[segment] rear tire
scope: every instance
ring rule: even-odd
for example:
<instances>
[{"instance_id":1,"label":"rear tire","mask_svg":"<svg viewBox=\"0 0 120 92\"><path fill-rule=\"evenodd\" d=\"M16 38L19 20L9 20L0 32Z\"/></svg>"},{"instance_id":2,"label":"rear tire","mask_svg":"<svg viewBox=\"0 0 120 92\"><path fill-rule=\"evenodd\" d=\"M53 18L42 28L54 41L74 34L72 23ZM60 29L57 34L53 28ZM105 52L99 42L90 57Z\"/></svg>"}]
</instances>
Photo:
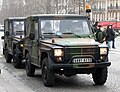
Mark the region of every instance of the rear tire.
<instances>
[{"instance_id":1,"label":"rear tire","mask_svg":"<svg viewBox=\"0 0 120 92\"><path fill-rule=\"evenodd\" d=\"M34 76L35 71L35 67L32 63L31 65L31 59L29 53L27 53L26 57L26 61L25 65L27 76L32 77Z\"/></svg>"},{"instance_id":2,"label":"rear tire","mask_svg":"<svg viewBox=\"0 0 120 92\"><path fill-rule=\"evenodd\" d=\"M17 54L19 53L16 53L16 49L14 49L13 60L13 64L15 68L20 68L22 64L22 57Z\"/></svg>"},{"instance_id":3,"label":"rear tire","mask_svg":"<svg viewBox=\"0 0 120 92\"><path fill-rule=\"evenodd\" d=\"M6 63L11 63L12 57L12 55L8 53L8 50L6 49L5 48L4 52L6 60Z\"/></svg>"},{"instance_id":4,"label":"rear tire","mask_svg":"<svg viewBox=\"0 0 120 92\"><path fill-rule=\"evenodd\" d=\"M45 86L48 87L53 86L55 81L55 75L54 71L49 69L48 64L48 58L47 57L43 59L42 66L42 80Z\"/></svg>"},{"instance_id":5,"label":"rear tire","mask_svg":"<svg viewBox=\"0 0 120 92\"><path fill-rule=\"evenodd\" d=\"M97 69L95 73L92 74L94 83L97 85L104 85L107 79L107 72L108 74L107 68L100 68L98 69Z\"/></svg>"}]
</instances>

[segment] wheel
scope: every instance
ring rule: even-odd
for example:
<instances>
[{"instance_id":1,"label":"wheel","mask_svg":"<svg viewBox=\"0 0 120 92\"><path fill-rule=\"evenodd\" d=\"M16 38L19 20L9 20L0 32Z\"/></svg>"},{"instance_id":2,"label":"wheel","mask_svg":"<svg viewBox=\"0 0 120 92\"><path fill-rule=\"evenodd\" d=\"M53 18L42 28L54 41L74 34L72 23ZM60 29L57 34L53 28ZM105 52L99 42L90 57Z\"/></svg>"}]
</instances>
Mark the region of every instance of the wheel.
<instances>
[{"instance_id":1,"label":"wheel","mask_svg":"<svg viewBox=\"0 0 120 92\"><path fill-rule=\"evenodd\" d=\"M32 77L34 76L35 70L35 66L31 64L30 54L29 56L28 52L26 56L26 61L25 65L27 76Z\"/></svg>"},{"instance_id":2,"label":"wheel","mask_svg":"<svg viewBox=\"0 0 120 92\"><path fill-rule=\"evenodd\" d=\"M20 68L22 64L22 57L17 54L19 53L16 53L16 49L14 49L13 53L14 51L13 58L13 64L15 68Z\"/></svg>"},{"instance_id":3,"label":"wheel","mask_svg":"<svg viewBox=\"0 0 120 92\"><path fill-rule=\"evenodd\" d=\"M43 59L42 64L42 80L45 86L48 87L53 86L55 81L55 75L54 71L49 69L48 64L48 58L47 57Z\"/></svg>"},{"instance_id":4,"label":"wheel","mask_svg":"<svg viewBox=\"0 0 120 92\"><path fill-rule=\"evenodd\" d=\"M97 85L104 85L105 81L106 83L107 77L107 72L108 74L107 68L100 68L98 69L97 69L95 73L92 74L94 83Z\"/></svg>"},{"instance_id":5,"label":"wheel","mask_svg":"<svg viewBox=\"0 0 120 92\"><path fill-rule=\"evenodd\" d=\"M4 52L6 60L6 63L11 63L12 55L8 53L8 50L6 49L5 48Z\"/></svg>"}]
</instances>

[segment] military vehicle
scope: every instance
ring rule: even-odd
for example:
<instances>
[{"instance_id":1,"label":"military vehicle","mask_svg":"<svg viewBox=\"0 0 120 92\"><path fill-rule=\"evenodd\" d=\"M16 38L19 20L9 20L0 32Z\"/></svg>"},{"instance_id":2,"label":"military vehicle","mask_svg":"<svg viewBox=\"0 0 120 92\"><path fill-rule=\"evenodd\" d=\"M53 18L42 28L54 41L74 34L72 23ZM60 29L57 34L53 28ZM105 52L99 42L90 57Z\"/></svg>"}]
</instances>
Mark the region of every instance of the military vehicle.
<instances>
[{"instance_id":1,"label":"military vehicle","mask_svg":"<svg viewBox=\"0 0 120 92\"><path fill-rule=\"evenodd\" d=\"M25 17L10 17L12 18L8 18L4 20L4 36L1 38L4 39L3 51L4 57L5 55L6 61L7 63L11 63L12 58L13 60L13 64L15 68L20 68L22 64L22 58L23 54L22 56L23 52L22 54L23 48L23 41L25 28L24 24L25 26Z\"/></svg>"},{"instance_id":2,"label":"military vehicle","mask_svg":"<svg viewBox=\"0 0 120 92\"><path fill-rule=\"evenodd\" d=\"M107 79L108 67L111 63L108 60L108 47L104 44L95 41L95 38L91 28L89 19L85 16L75 15L55 15L49 14L47 15L35 15L31 16L26 19L26 25L27 25L26 29L26 33L24 43L23 54L26 60L25 69L26 67L26 72L28 76L34 76L35 72L35 69L39 67L41 68L41 73L43 82L45 86L53 86L55 82L55 74L65 75L67 77L78 74L92 74L93 80L97 85L103 85L106 81Z\"/></svg>"}]
</instances>

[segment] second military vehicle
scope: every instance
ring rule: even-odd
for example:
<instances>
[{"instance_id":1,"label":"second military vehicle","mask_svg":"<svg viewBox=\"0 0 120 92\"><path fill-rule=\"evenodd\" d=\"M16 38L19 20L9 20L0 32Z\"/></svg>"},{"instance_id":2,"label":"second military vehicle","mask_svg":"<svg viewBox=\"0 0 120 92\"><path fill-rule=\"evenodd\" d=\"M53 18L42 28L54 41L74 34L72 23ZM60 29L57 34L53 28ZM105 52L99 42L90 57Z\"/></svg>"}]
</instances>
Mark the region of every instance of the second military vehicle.
<instances>
[{"instance_id":1,"label":"second military vehicle","mask_svg":"<svg viewBox=\"0 0 120 92\"><path fill-rule=\"evenodd\" d=\"M4 36L1 38L4 39L3 54L5 55L6 61L7 63L11 63L12 58L13 60L13 64L15 68L20 68L22 64L22 58L23 54L22 56L23 52L22 54L23 48L23 41L25 28L24 24L25 26L25 17L11 17L13 18L9 18L5 19L4 24Z\"/></svg>"}]
</instances>

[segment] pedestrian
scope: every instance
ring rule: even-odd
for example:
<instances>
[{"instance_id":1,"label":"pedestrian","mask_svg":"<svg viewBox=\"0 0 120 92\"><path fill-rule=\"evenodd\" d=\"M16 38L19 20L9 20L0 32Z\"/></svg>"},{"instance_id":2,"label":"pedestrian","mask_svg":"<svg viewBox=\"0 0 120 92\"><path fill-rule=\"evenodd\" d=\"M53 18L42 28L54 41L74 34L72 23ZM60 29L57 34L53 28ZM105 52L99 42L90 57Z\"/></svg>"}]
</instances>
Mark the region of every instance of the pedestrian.
<instances>
[{"instance_id":1,"label":"pedestrian","mask_svg":"<svg viewBox=\"0 0 120 92\"><path fill-rule=\"evenodd\" d=\"M105 42L106 40L106 28L101 29L102 31L102 41Z\"/></svg>"},{"instance_id":2,"label":"pedestrian","mask_svg":"<svg viewBox=\"0 0 120 92\"><path fill-rule=\"evenodd\" d=\"M115 36L116 38L114 30L112 30L111 35L112 47L113 48L115 49Z\"/></svg>"},{"instance_id":3,"label":"pedestrian","mask_svg":"<svg viewBox=\"0 0 120 92\"><path fill-rule=\"evenodd\" d=\"M110 45L112 33L113 32L112 25L108 25L106 31L106 43L109 49L112 47Z\"/></svg>"},{"instance_id":4,"label":"pedestrian","mask_svg":"<svg viewBox=\"0 0 120 92\"><path fill-rule=\"evenodd\" d=\"M93 26L93 31L96 32L97 31L97 27L99 22L95 22L95 24Z\"/></svg>"},{"instance_id":5,"label":"pedestrian","mask_svg":"<svg viewBox=\"0 0 120 92\"><path fill-rule=\"evenodd\" d=\"M103 43L104 42L106 37L106 33L105 32L101 30L101 25L98 25L96 31L96 41L101 42L99 43Z\"/></svg>"}]
</instances>

